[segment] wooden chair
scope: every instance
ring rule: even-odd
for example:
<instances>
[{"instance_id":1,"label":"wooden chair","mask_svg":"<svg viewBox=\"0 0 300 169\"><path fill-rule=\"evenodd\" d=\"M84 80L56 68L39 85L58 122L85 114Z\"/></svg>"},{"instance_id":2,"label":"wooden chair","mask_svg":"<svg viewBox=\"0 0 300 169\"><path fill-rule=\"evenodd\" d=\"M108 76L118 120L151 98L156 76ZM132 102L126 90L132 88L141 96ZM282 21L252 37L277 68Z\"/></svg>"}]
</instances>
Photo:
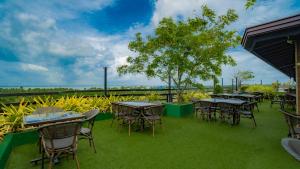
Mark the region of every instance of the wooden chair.
<instances>
[{"instance_id":1,"label":"wooden chair","mask_svg":"<svg viewBox=\"0 0 300 169\"><path fill-rule=\"evenodd\" d=\"M41 136L42 140L43 149L42 158L42 168L44 168L44 159L45 159L44 155L46 154L49 158L50 160L48 169L52 169L53 160L62 154L72 154L73 158L76 162L77 169L79 169L79 162L77 158L77 139L78 141L77 135L80 130L81 124L80 120L75 122L68 122L56 124L49 125L41 127L38 130Z\"/></svg>"},{"instance_id":2,"label":"wooden chair","mask_svg":"<svg viewBox=\"0 0 300 169\"><path fill-rule=\"evenodd\" d=\"M243 105L242 110L239 110L240 117L245 118L253 119L252 120L255 128L257 126L255 118L253 113L254 109L254 107L256 107L257 102L249 102L251 103L247 103Z\"/></svg>"},{"instance_id":3,"label":"wooden chair","mask_svg":"<svg viewBox=\"0 0 300 169\"><path fill-rule=\"evenodd\" d=\"M112 127L115 120L119 121L123 119L124 113L120 112L122 111L122 105L120 105L116 103L112 103L112 116L113 114L112 118L111 127Z\"/></svg>"},{"instance_id":4,"label":"wooden chair","mask_svg":"<svg viewBox=\"0 0 300 169\"><path fill-rule=\"evenodd\" d=\"M282 105L285 99L285 97L281 95L272 95L271 102L270 103L270 107L274 106L272 105L275 104L279 104L282 108Z\"/></svg>"},{"instance_id":5,"label":"wooden chair","mask_svg":"<svg viewBox=\"0 0 300 169\"><path fill-rule=\"evenodd\" d=\"M289 129L288 133L288 137L297 138L295 139L300 139L300 116L281 110L281 111L283 114Z\"/></svg>"},{"instance_id":6,"label":"wooden chair","mask_svg":"<svg viewBox=\"0 0 300 169\"><path fill-rule=\"evenodd\" d=\"M32 114L36 115L40 114L44 114L58 112L63 112L64 110L60 108L51 106L47 107L40 107L35 110ZM41 136L39 136L39 138L38 143L37 143L39 147L39 151L40 153L42 152L41 141Z\"/></svg>"},{"instance_id":7,"label":"wooden chair","mask_svg":"<svg viewBox=\"0 0 300 169\"><path fill-rule=\"evenodd\" d=\"M227 120L231 122L232 124L232 125L236 122L233 120L237 120L240 118L238 117L234 117L236 116L236 112L234 111L236 111L235 107L230 104L226 103L218 103L218 105L220 109L219 114L220 112L220 116L219 116L222 121L226 121Z\"/></svg>"},{"instance_id":8,"label":"wooden chair","mask_svg":"<svg viewBox=\"0 0 300 169\"><path fill-rule=\"evenodd\" d=\"M155 129L155 125L156 121L159 121L161 127L162 125L162 117L161 119L164 110L164 106L162 105L158 105L156 106L152 106L144 110L146 111L142 114L142 117L145 121L146 122L150 124L152 128L152 134L154 137Z\"/></svg>"},{"instance_id":9,"label":"wooden chair","mask_svg":"<svg viewBox=\"0 0 300 169\"><path fill-rule=\"evenodd\" d=\"M130 137L131 133L131 129L133 124L139 122L140 113L135 110L134 108L125 106L121 106L119 110L121 111L119 112L123 114L122 117L122 124L119 125L128 125L128 134Z\"/></svg>"},{"instance_id":10,"label":"wooden chair","mask_svg":"<svg viewBox=\"0 0 300 169\"><path fill-rule=\"evenodd\" d=\"M215 107L209 102L203 101L200 101L196 102L194 106L195 112L195 117L198 117L198 113L200 117L204 120L211 120L213 115L216 120L216 112Z\"/></svg>"},{"instance_id":11,"label":"wooden chair","mask_svg":"<svg viewBox=\"0 0 300 169\"><path fill-rule=\"evenodd\" d=\"M96 118L99 113L99 110L95 109L84 113L85 117L86 117L83 123L87 123L87 127L83 127L83 125L80 130L80 139L88 139L90 147L93 146L94 151L96 154L96 150L94 142L93 131L94 123Z\"/></svg>"}]
</instances>

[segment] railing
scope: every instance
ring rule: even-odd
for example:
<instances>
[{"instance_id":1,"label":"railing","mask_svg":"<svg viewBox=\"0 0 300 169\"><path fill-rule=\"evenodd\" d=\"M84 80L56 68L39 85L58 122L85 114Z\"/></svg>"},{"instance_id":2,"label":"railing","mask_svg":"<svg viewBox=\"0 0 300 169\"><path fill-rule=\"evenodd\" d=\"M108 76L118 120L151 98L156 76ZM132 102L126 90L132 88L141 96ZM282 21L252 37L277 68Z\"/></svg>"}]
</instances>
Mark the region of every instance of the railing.
<instances>
[{"instance_id":1,"label":"railing","mask_svg":"<svg viewBox=\"0 0 300 169\"><path fill-rule=\"evenodd\" d=\"M107 97L111 95L114 96L145 96L151 94L148 92L161 92L157 94L166 98L162 99L163 100L169 101L174 99L176 89L170 89L172 90L166 89L115 89L105 90L99 89L97 90L73 90L59 91L39 92L29 92L9 93L0 93L0 98L11 97L18 97L39 96L50 96L72 94L84 94L80 96L87 97ZM5 105L17 105L20 103L18 102L7 102L9 103L5 103ZM185 90L185 91L196 90L195 88L190 88ZM93 94L94 95L89 95L89 93ZM32 102L30 103L34 104L36 103Z\"/></svg>"}]
</instances>

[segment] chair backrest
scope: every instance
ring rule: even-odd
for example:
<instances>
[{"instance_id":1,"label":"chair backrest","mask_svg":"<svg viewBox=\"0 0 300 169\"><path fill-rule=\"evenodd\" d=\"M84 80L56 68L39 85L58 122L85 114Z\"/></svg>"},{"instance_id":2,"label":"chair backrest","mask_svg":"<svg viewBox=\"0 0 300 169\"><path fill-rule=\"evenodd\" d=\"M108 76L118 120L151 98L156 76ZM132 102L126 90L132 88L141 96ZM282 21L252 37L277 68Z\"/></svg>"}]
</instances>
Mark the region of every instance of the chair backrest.
<instances>
[{"instance_id":1,"label":"chair backrest","mask_svg":"<svg viewBox=\"0 0 300 169\"><path fill-rule=\"evenodd\" d=\"M54 107L50 106L48 107L40 107L35 110L32 114L43 114L47 113L60 112L64 111L64 110L58 107Z\"/></svg>"},{"instance_id":2,"label":"chair backrest","mask_svg":"<svg viewBox=\"0 0 300 169\"><path fill-rule=\"evenodd\" d=\"M295 129L298 127L299 127L300 123L300 116L298 115L292 114L285 111L282 111L282 113L283 113L287 124L289 128L289 133L293 136L297 135L297 134L299 135L300 133L297 133Z\"/></svg>"},{"instance_id":3,"label":"chair backrest","mask_svg":"<svg viewBox=\"0 0 300 169\"><path fill-rule=\"evenodd\" d=\"M164 106L162 105L154 105L156 106L152 106L145 109L145 114L150 115L157 115L161 116L163 114L164 110Z\"/></svg>"},{"instance_id":4,"label":"chair backrest","mask_svg":"<svg viewBox=\"0 0 300 169\"><path fill-rule=\"evenodd\" d=\"M233 105L228 103L220 102L219 104L218 102L218 107L219 107L221 112L226 113L233 113L235 110L235 106L233 106Z\"/></svg>"},{"instance_id":5,"label":"chair backrest","mask_svg":"<svg viewBox=\"0 0 300 169\"><path fill-rule=\"evenodd\" d=\"M82 114L85 116L85 120L84 121L88 123L88 128L91 129L93 128L94 124L96 118L99 113L99 110L98 109L95 109L88 111Z\"/></svg>"},{"instance_id":6,"label":"chair backrest","mask_svg":"<svg viewBox=\"0 0 300 169\"><path fill-rule=\"evenodd\" d=\"M74 122L69 122L59 123L43 126L38 129L39 132L43 140L47 142L50 142L50 146L49 144L47 144L47 148L50 149L55 149L54 142L55 140L62 139L70 139L72 142L71 146L75 146L77 139L77 135L79 132L81 125L81 121L72 121ZM70 144L67 145L70 146Z\"/></svg>"},{"instance_id":7,"label":"chair backrest","mask_svg":"<svg viewBox=\"0 0 300 169\"><path fill-rule=\"evenodd\" d=\"M200 101L196 103L196 106L204 108L210 108L212 105L212 103L207 101Z\"/></svg>"}]
</instances>

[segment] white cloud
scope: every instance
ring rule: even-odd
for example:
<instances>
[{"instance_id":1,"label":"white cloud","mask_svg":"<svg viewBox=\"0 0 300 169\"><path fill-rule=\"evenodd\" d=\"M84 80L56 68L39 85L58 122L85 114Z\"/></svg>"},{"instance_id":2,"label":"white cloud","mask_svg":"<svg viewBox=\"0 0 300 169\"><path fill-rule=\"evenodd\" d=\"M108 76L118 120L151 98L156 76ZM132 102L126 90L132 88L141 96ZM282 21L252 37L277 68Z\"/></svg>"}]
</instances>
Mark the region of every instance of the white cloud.
<instances>
[{"instance_id":1,"label":"white cloud","mask_svg":"<svg viewBox=\"0 0 300 169\"><path fill-rule=\"evenodd\" d=\"M292 0L280 0L264 1L258 4L251 10L244 12L244 0L160 0L156 1L155 10L150 25L143 25L137 24L133 26L125 33L117 35L106 35L85 24L77 25L71 28L65 28L60 24L78 18L82 12L91 12L113 4L113 0L94 0L90 1L82 0L72 1L74 0L59 0L47 1L43 0L31 1L21 0L19 1L10 1L0 5L0 10L4 10L8 11L0 20L0 42L2 46L15 51L18 58L22 64L17 65L21 67L23 71L28 71L35 72L43 77L43 83L48 84L102 84L103 78L103 66L109 66L109 81L111 84L128 85L132 84L141 85L159 85L164 84L157 79L150 80L141 75L127 75L120 78L116 71L116 67L126 62L126 57L134 55L128 48L128 42L133 39L135 32L141 32L147 35L152 34L155 26L162 17L170 16L175 18L179 16L186 18L195 14L195 10L199 10L202 4L206 4L210 7L216 10L218 14L224 14L228 8L235 8L240 16L239 21L233 25L234 29L243 30L246 26L264 22L264 21L277 18L295 12L289 8L293 2ZM240 68L244 68L254 70L258 78L277 79L286 79L283 75L261 61L254 56L243 50L236 52L230 52L236 59ZM224 78L230 78L232 69L225 67L223 73ZM263 74L257 70L262 70Z\"/></svg>"},{"instance_id":2,"label":"white cloud","mask_svg":"<svg viewBox=\"0 0 300 169\"><path fill-rule=\"evenodd\" d=\"M43 72L47 72L48 70L47 68L42 66L33 64L29 64L21 63L21 68L25 71L30 71L39 72L39 71Z\"/></svg>"}]
</instances>

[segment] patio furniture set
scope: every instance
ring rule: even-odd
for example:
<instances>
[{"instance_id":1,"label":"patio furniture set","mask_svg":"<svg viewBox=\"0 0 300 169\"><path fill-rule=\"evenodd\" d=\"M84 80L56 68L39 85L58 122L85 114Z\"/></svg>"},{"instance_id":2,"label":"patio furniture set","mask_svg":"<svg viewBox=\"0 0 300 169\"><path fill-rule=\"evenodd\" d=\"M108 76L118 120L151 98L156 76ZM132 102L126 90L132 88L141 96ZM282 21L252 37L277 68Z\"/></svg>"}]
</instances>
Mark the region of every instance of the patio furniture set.
<instances>
[{"instance_id":1,"label":"patio furniture set","mask_svg":"<svg viewBox=\"0 0 300 169\"><path fill-rule=\"evenodd\" d=\"M162 127L162 120L161 116L163 115L164 110L164 106L159 103L137 102L117 102L112 104L113 119L112 120L111 126L113 125L114 121L117 121L118 125L118 127L124 126L128 126L128 134L130 137L131 133L131 129L133 125L134 125L142 131L143 131L146 125L150 125L152 129L152 133L153 137L155 133L155 128L157 121Z\"/></svg>"},{"instance_id":2,"label":"patio furniture set","mask_svg":"<svg viewBox=\"0 0 300 169\"><path fill-rule=\"evenodd\" d=\"M216 121L218 118L218 116L221 121L228 121L230 124L235 125L239 124L240 120L241 117L250 119L253 121L254 127L256 127L256 123L254 113L253 114L255 106L259 112L258 105L258 101L260 101L259 97L249 94L219 94L217 95L212 95L213 98L209 99L202 99L198 100L194 99L193 101L195 105L195 115L196 117L200 117L204 120L212 121Z\"/></svg>"},{"instance_id":3,"label":"patio furniture set","mask_svg":"<svg viewBox=\"0 0 300 169\"><path fill-rule=\"evenodd\" d=\"M24 118L24 125L29 126L33 126L38 127L39 138L38 142L39 148L39 152L41 153L41 157L31 160L31 163L36 164L41 160L41 167L44 168L44 160L49 159L49 169L52 168L53 164L59 162L59 158L65 155L71 155L76 162L77 169L79 169L79 163L77 157L77 151L78 139L88 139L91 147L93 147L95 154L96 150L93 137L93 128L94 122L99 111L97 110L91 110L85 113L81 114L74 112L70 111L66 112L59 108L55 107L42 107L33 112L32 115L26 116Z\"/></svg>"}]
</instances>

